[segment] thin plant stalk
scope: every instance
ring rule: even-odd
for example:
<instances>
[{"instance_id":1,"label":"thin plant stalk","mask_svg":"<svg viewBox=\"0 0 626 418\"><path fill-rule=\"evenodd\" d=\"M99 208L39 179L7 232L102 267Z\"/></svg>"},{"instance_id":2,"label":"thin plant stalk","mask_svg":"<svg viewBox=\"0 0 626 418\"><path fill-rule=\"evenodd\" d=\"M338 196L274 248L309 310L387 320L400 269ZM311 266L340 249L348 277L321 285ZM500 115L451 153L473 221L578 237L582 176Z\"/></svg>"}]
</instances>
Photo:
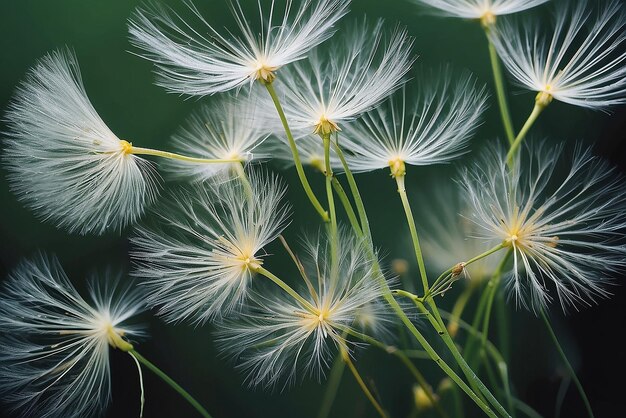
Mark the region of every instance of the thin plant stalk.
<instances>
[{"instance_id":1,"label":"thin plant stalk","mask_svg":"<svg viewBox=\"0 0 626 418\"><path fill-rule=\"evenodd\" d=\"M505 132L510 145L512 145L515 139L515 133L506 96L504 85L504 80L501 65L494 45L489 35L490 30L489 26L484 26L485 32L487 36L489 53L498 103L501 117Z\"/></svg>"},{"instance_id":2,"label":"thin plant stalk","mask_svg":"<svg viewBox=\"0 0 626 418\"><path fill-rule=\"evenodd\" d=\"M346 349L342 347L341 352L342 357L346 364L352 373L355 379L365 395L375 408L381 417L382 418L388 418L386 412L382 408L365 383L359 373L351 359Z\"/></svg>"},{"instance_id":3,"label":"thin plant stalk","mask_svg":"<svg viewBox=\"0 0 626 418\"><path fill-rule=\"evenodd\" d=\"M566 367L568 372L578 391L584 403L587 413L590 418L594 418L594 416L590 403L582 385L562 348L546 314L544 310L540 310L540 314L548 332L560 356L563 363Z\"/></svg>"},{"instance_id":4,"label":"thin plant stalk","mask_svg":"<svg viewBox=\"0 0 626 418\"><path fill-rule=\"evenodd\" d=\"M177 160L186 162L208 164L240 163L243 161L237 158L233 159L212 159L191 157L175 153L153 149L136 147L129 144L126 153L136 155L148 155Z\"/></svg>"},{"instance_id":5,"label":"thin plant stalk","mask_svg":"<svg viewBox=\"0 0 626 418\"><path fill-rule=\"evenodd\" d=\"M396 356L406 367L416 380L418 384L424 388L426 395L431 403L434 405L438 413L442 417L446 417L447 415L435 397L435 395L432 391L431 387L421 373L415 366L408 356L401 350L400 351L397 347L389 346L369 335L350 330L348 333L353 336L384 351L389 354Z\"/></svg>"},{"instance_id":6,"label":"thin plant stalk","mask_svg":"<svg viewBox=\"0 0 626 418\"><path fill-rule=\"evenodd\" d=\"M336 177L333 177L332 182L333 188L343 206L349 221L352 227L357 234L362 237L363 233L358 221L357 216L342 185Z\"/></svg>"},{"instance_id":7,"label":"thin plant stalk","mask_svg":"<svg viewBox=\"0 0 626 418\"><path fill-rule=\"evenodd\" d=\"M394 291L394 293L411 299L422 314L426 317L442 339L473 388L484 396L491 405L503 416L510 417L509 413L502 406L493 395L467 363L459 351L449 334L437 310L430 305L431 300L425 301L417 296L404 291ZM432 312L427 308L427 304L434 311Z\"/></svg>"},{"instance_id":8,"label":"thin plant stalk","mask_svg":"<svg viewBox=\"0 0 626 418\"><path fill-rule=\"evenodd\" d=\"M506 158L508 163L511 168L514 164L515 154L525 138L527 134L547 105L548 104L541 100L536 100L533 110L520 131L511 145L508 153Z\"/></svg>"},{"instance_id":9,"label":"thin plant stalk","mask_svg":"<svg viewBox=\"0 0 626 418\"><path fill-rule=\"evenodd\" d=\"M498 370L507 400L507 403L512 415L514 416L514 403L509 381L508 370L508 366L504 357L502 354L492 342L487 339L485 347L486 351L492 359ZM456 318L460 327L471 335L477 338L482 338L481 333L460 318ZM453 317L453 313L449 313L440 309L441 315L450 321Z\"/></svg>"},{"instance_id":10,"label":"thin plant stalk","mask_svg":"<svg viewBox=\"0 0 626 418\"><path fill-rule=\"evenodd\" d=\"M155 365L141 355L135 350L133 349L129 351L139 362L145 366L175 390L205 418L212 418L211 416L202 405L177 383L165 373Z\"/></svg>"},{"instance_id":11,"label":"thin plant stalk","mask_svg":"<svg viewBox=\"0 0 626 418\"><path fill-rule=\"evenodd\" d=\"M374 264L377 274L380 278L383 291L383 296L394 312L415 338L425 350L433 361L466 393L487 416L494 418L497 416L490 407L477 396L470 388L443 360L432 347L411 321L393 296L384 278L378 262L374 259ZM371 257L375 255L372 239L369 234L369 224L366 212L360 194L359 190L341 149L337 143L335 143L335 148L338 155L341 160L360 216L362 221L363 233L367 241Z\"/></svg>"},{"instance_id":12,"label":"thin plant stalk","mask_svg":"<svg viewBox=\"0 0 626 418\"><path fill-rule=\"evenodd\" d=\"M305 173L292 133L280 102L272 83L264 82L265 87L270 95L278 113L284 128L293 157L297 173L303 188L307 196L315 209L326 223L329 221L329 214L322 206L312 190Z\"/></svg>"},{"instance_id":13,"label":"thin plant stalk","mask_svg":"<svg viewBox=\"0 0 626 418\"><path fill-rule=\"evenodd\" d=\"M416 258L420 272L424 294L426 295L429 290L429 286L423 256L420 245L415 222L405 189L405 174L395 176L396 181L398 188L398 192L400 196L405 213L408 224Z\"/></svg>"},{"instance_id":14,"label":"thin plant stalk","mask_svg":"<svg viewBox=\"0 0 626 418\"><path fill-rule=\"evenodd\" d=\"M300 303L306 308L311 310L312 312L316 310L315 309L310 302L305 299L286 283L278 277L272 273L261 266L258 266L253 270L269 279L277 285L288 294Z\"/></svg>"},{"instance_id":15,"label":"thin plant stalk","mask_svg":"<svg viewBox=\"0 0 626 418\"><path fill-rule=\"evenodd\" d=\"M373 247L372 236L366 211L355 179L348 165L344 155L338 143L338 132L337 135L337 141L333 145L336 152L342 163L345 173L359 216L363 235Z\"/></svg>"},{"instance_id":16,"label":"thin plant stalk","mask_svg":"<svg viewBox=\"0 0 626 418\"><path fill-rule=\"evenodd\" d=\"M331 277L336 277L337 275L339 262L338 237L338 230L336 212L334 200L332 183L333 175L332 168L330 162L330 148L331 144L330 133L328 134L324 134L322 138L324 147L326 188L328 202L330 215L330 237L331 259Z\"/></svg>"},{"instance_id":17,"label":"thin plant stalk","mask_svg":"<svg viewBox=\"0 0 626 418\"><path fill-rule=\"evenodd\" d=\"M341 355L339 355L332 366L327 384L327 388L322 401L322 406L318 415L318 418L328 418L333 403L334 403L337 393L346 364Z\"/></svg>"},{"instance_id":18,"label":"thin plant stalk","mask_svg":"<svg viewBox=\"0 0 626 418\"><path fill-rule=\"evenodd\" d=\"M483 349L488 338L489 326L491 319L491 313L494 299L499 287L502 275L502 272L511 254L509 250L497 268L492 278L489 282L485 291L487 292L487 303L485 310L483 321L481 343L481 349Z\"/></svg>"}]
</instances>

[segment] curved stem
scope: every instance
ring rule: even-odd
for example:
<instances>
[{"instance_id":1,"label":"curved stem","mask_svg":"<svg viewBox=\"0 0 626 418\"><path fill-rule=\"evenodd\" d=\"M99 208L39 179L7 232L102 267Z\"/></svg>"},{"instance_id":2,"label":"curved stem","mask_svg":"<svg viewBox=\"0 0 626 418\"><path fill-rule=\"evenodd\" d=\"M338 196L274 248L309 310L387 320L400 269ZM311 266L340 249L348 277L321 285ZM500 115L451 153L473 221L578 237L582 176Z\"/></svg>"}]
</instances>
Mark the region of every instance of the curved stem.
<instances>
[{"instance_id":1,"label":"curved stem","mask_svg":"<svg viewBox=\"0 0 626 418\"><path fill-rule=\"evenodd\" d=\"M546 106L537 101L536 102L532 112L515 139L511 145L508 153L506 158L509 165L511 168L514 164L514 158L517 151L522 142L526 136L528 132L535 122Z\"/></svg>"},{"instance_id":2,"label":"curved stem","mask_svg":"<svg viewBox=\"0 0 626 418\"><path fill-rule=\"evenodd\" d=\"M504 391L507 398L507 403L512 415L514 414L514 404L509 382L508 371L508 366L502 354L491 341L487 340L485 348L488 354L490 355L498 370L504 387ZM461 319L457 319L459 326L473 336L481 338L481 333ZM446 319L451 320L453 317L453 313L448 313L442 310L441 313Z\"/></svg>"},{"instance_id":3,"label":"curved stem","mask_svg":"<svg viewBox=\"0 0 626 418\"><path fill-rule=\"evenodd\" d=\"M360 387L366 396L375 408L379 414L383 418L387 418L387 415L373 395L361 377L359 373L346 350L342 346L341 352L343 360L345 361Z\"/></svg>"},{"instance_id":4,"label":"curved stem","mask_svg":"<svg viewBox=\"0 0 626 418\"><path fill-rule=\"evenodd\" d=\"M287 120L275 90L272 83L263 82L270 95L278 113L284 128L290 147L294 159L294 163L301 183L304 190L313 206L325 222L329 222L329 216L322 206L311 188L303 168L295 142Z\"/></svg>"},{"instance_id":5,"label":"curved stem","mask_svg":"<svg viewBox=\"0 0 626 418\"><path fill-rule=\"evenodd\" d=\"M478 255L467 261L459 263L445 271L436 279L432 286L433 288L437 286L441 281L455 270L460 268L461 271L470 265L504 248L504 244L500 244ZM426 299L427 295L424 295L424 299Z\"/></svg>"},{"instance_id":6,"label":"curved stem","mask_svg":"<svg viewBox=\"0 0 626 418\"><path fill-rule=\"evenodd\" d=\"M440 336L446 345L470 383L478 389L501 415L507 417L511 417L508 413L497 400L476 374L470 367L465 360L449 335L436 307L432 307L432 300L425 302L414 294L409 297L415 304L422 314L426 316L430 323ZM409 292L401 292L403 293L393 292L406 297ZM433 314L428 310L425 303L431 307Z\"/></svg>"},{"instance_id":7,"label":"curved stem","mask_svg":"<svg viewBox=\"0 0 626 418\"><path fill-rule=\"evenodd\" d=\"M395 177L398 189L408 224L412 240L416 258L420 272L424 294L428 294L429 286L425 266L415 223L406 192L405 185L405 175L399 175Z\"/></svg>"},{"instance_id":8,"label":"curved stem","mask_svg":"<svg viewBox=\"0 0 626 418\"><path fill-rule=\"evenodd\" d=\"M327 418L337 393L345 367L345 363L341 355L336 359L330 372L330 376L327 382L327 388L322 402L322 406L318 415L318 418Z\"/></svg>"},{"instance_id":9,"label":"curved stem","mask_svg":"<svg viewBox=\"0 0 626 418\"><path fill-rule=\"evenodd\" d=\"M257 267L254 271L266 277L276 284L287 293L295 299L306 308L312 311L316 310L315 309L312 304L305 299L292 288L287 284L275 275L269 271L262 267Z\"/></svg>"},{"instance_id":10,"label":"curved stem","mask_svg":"<svg viewBox=\"0 0 626 418\"><path fill-rule=\"evenodd\" d=\"M491 318L491 313L493 302L501 280L503 270L511 254L511 251L507 251L501 262L496 269L492 278L489 282L487 292L488 293L484 316L483 320L481 344L481 349L483 349L488 336L489 326Z\"/></svg>"},{"instance_id":11,"label":"curved stem","mask_svg":"<svg viewBox=\"0 0 626 418\"><path fill-rule=\"evenodd\" d=\"M330 214L330 237L331 259L331 277L336 278L338 275L339 256L338 247L338 230L336 212L333 194L333 189L332 185L333 175L332 168L330 162L330 134L323 134L323 141L325 161L326 190Z\"/></svg>"},{"instance_id":12,"label":"curved stem","mask_svg":"<svg viewBox=\"0 0 626 418\"><path fill-rule=\"evenodd\" d=\"M359 216L363 235L367 239L370 244L372 244L372 237L369 222L363 202L357 185L354 177L348 165L344 155L340 147L336 141L333 145L336 152L342 163L345 173Z\"/></svg>"},{"instance_id":13,"label":"curved stem","mask_svg":"<svg viewBox=\"0 0 626 418\"><path fill-rule=\"evenodd\" d=\"M335 192L339 198L343 206L350 223L357 235L362 236L363 233L359 224L356 213L355 213L343 187L337 178L333 176L332 183Z\"/></svg>"},{"instance_id":14,"label":"curved stem","mask_svg":"<svg viewBox=\"0 0 626 418\"><path fill-rule=\"evenodd\" d=\"M187 156L171 152L133 146L129 144L130 148L126 151L128 154L141 155L150 155L164 158L177 160L194 163L207 164L241 163L242 159L212 159L192 157Z\"/></svg>"},{"instance_id":15,"label":"curved stem","mask_svg":"<svg viewBox=\"0 0 626 418\"><path fill-rule=\"evenodd\" d=\"M447 416L440 404L436 399L431 387L407 355L396 347L389 346L378 340L368 335L352 330L346 328L345 331L349 334L383 350L387 353L396 356L407 368L416 380L424 389L425 393L432 405L434 405L439 415L443 417Z\"/></svg>"},{"instance_id":16,"label":"curved stem","mask_svg":"<svg viewBox=\"0 0 626 418\"><path fill-rule=\"evenodd\" d=\"M211 416L201 404L197 401L185 390L171 378L156 366L133 349L129 351L140 363L144 365L159 377L181 395L188 402L205 418L212 418Z\"/></svg>"},{"instance_id":17,"label":"curved stem","mask_svg":"<svg viewBox=\"0 0 626 418\"><path fill-rule=\"evenodd\" d=\"M451 315L448 321L447 329L452 338L454 338L458 332L459 324L460 319L465 308L472 295L474 292L475 286L467 286L466 288L457 299L452 309Z\"/></svg>"},{"instance_id":18,"label":"curved stem","mask_svg":"<svg viewBox=\"0 0 626 418\"><path fill-rule=\"evenodd\" d=\"M563 362L567 369L569 374L575 385L583 401L589 417L594 418L594 415L590 403L582 385L568 359L559 342L557 337L553 330L549 320L546 314L542 308L540 314L546 327L555 346Z\"/></svg>"},{"instance_id":19,"label":"curved stem","mask_svg":"<svg viewBox=\"0 0 626 418\"><path fill-rule=\"evenodd\" d=\"M374 260L374 267L376 274L380 280L383 292L383 296L394 312L428 354L431 359L454 381L456 385L466 393L487 416L494 418L497 416L490 407L477 396L469 387L436 352L407 316L393 296L386 282L379 264L375 257L375 253L366 212L356 183L339 145L335 143L335 148L338 155L342 162L359 214L363 228L363 234L368 244L367 249L370 255Z\"/></svg>"},{"instance_id":20,"label":"curved stem","mask_svg":"<svg viewBox=\"0 0 626 418\"><path fill-rule=\"evenodd\" d=\"M506 97L503 78L502 71L498 55L489 35L489 27L484 27L488 42L489 53L496 91L501 117L505 132L510 145L514 143L515 135L513 125Z\"/></svg>"}]
</instances>

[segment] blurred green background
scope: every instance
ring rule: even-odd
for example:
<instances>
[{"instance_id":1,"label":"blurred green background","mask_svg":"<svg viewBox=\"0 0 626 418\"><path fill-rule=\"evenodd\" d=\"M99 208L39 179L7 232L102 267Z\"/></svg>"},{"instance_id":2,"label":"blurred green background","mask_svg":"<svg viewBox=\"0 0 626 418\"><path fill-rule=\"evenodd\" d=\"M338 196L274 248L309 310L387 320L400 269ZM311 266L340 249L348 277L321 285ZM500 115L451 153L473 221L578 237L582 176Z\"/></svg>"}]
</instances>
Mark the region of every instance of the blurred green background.
<instances>
[{"instance_id":1,"label":"blurred green background","mask_svg":"<svg viewBox=\"0 0 626 418\"><path fill-rule=\"evenodd\" d=\"M66 45L76 50L88 95L103 119L118 136L144 146L168 150L168 139L185 117L202 103L211 99L186 99L168 93L153 84L152 64L129 53L131 47L127 38L127 19L140 2L132 0L95 1L75 0L52 1L4 0L0 3L0 108L3 113L17 84L34 61L49 51ZM216 354L209 327L171 326L147 315L145 319L150 322L150 339L138 345L138 350L161 367L199 399L216 418L255 417L316 417L325 386L307 378L288 389L269 391L245 387L244 378L231 364ZM38 220L16 200L7 185L4 168L0 172L0 271L3 278L19 260L39 249L57 254L70 277L83 290L83 280L91 271L110 266L128 271L129 265L127 233L98 237L70 235ZM624 348L614 340L624 331L624 292L620 283L612 299L566 317L553 306L555 325L589 394L598 417L622 416L626 406L618 377L624 370ZM427 68L448 64L459 69L470 69L492 92L492 80L484 35L478 23L423 16L414 5L402 0L353 0L351 16L385 17L390 26L400 21L416 39L417 64ZM511 305L511 373L517 395L548 418L552 413L563 370L540 322L534 316ZM617 108L612 115L592 112L555 102L541 117L533 136L554 141L582 140L594 145L596 152L624 169L624 108ZM358 176L372 220L374 237L387 261L396 258L413 259L395 186L385 171ZM384 404L394 418L407 416L411 409L411 378L394 358L371 349L358 352L358 366L365 377L373 380ZM113 401L105 416L122 418L138 416L138 389L136 368L128 356L115 352L111 354ZM145 417L192 417L196 414L180 397L147 371ZM471 155L446 168L409 168L408 189L414 203L429 199L427 184L449 183L457 169L471 161ZM375 417L375 413L350 376L344 376L331 417ZM295 179L294 169L282 173L290 185L289 198L294 207L293 222L285 234L294 244L302 230L316 230L315 217ZM494 98L485 122L472 144L474 153L503 135ZM510 100L517 129L532 108L534 95L511 86ZM218 0L194 1L211 22L231 22L225 2ZM582 404L575 391L569 390L562 417L584 416ZM267 250L274 254L267 263L276 271L292 272L277 244ZM442 378L440 371L424 360L420 365L434 386ZM467 417L481 416L468 402ZM545 6L537 14L537 19L545 19ZM174 8L183 10L180 2L169 2ZM316 187L321 191L322 179L315 179ZM412 274L417 272L413 261L409 260ZM242 2L254 9L254 1Z\"/></svg>"}]
</instances>

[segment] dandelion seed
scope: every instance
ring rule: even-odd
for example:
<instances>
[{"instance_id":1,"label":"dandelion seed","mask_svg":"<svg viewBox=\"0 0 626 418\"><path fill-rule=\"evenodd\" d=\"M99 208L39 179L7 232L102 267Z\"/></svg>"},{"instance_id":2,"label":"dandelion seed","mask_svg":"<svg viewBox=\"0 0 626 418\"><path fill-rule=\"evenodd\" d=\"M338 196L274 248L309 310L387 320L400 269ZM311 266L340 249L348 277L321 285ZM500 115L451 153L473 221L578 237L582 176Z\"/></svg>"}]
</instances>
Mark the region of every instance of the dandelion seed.
<instances>
[{"instance_id":1,"label":"dandelion seed","mask_svg":"<svg viewBox=\"0 0 626 418\"><path fill-rule=\"evenodd\" d=\"M373 26L364 19L347 28L341 41L334 42L324 53L318 49L311 51L307 60L301 61L287 68L281 80L289 89L285 91L284 109L290 124L295 129L307 133L326 134L340 130L340 125L357 117L378 104L401 85L414 60L411 51L413 40L408 35L405 29L398 28L387 37L383 29L383 20L378 20Z\"/></svg>"},{"instance_id":2,"label":"dandelion seed","mask_svg":"<svg viewBox=\"0 0 626 418\"><path fill-rule=\"evenodd\" d=\"M541 145L527 151L516 166L527 168L511 172L503 157L503 152L489 153L485 159L471 170L464 173L461 183L473 209L472 219L480 230L478 237L499 240L509 247L514 263L509 285L519 303L537 312L553 299L548 292L553 288L564 310L592 302L596 296L606 297L609 293L606 289L612 275L622 271L626 264L626 246L623 241L626 228L626 192L623 178L614 169L578 146L571 159L566 161L569 170L562 176L555 170L563 151L562 146L552 147Z\"/></svg>"},{"instance_id":3,"label":"dandelion seed","mask_svg":"<svg viewBox=\"0 0 626 418\"><path fill-rule=\"evenodd\" d=\"M281 14L275 7L274 0L266 10L258 1L260 26L253 27L238 1L230 2L231 9L240 33L222 35L204 18L192 3L185 3L203 27L196 29L171 10L156 6L148 10L138 10L129 23L131 42L144 52L144 57L154 62L157 66L158 84L171 92L204 96L233 89L258 80L271 83L281 67L304 58L308 51L333 36L335 23L348 12L349 0L305 0L294 6L292 0L287 0Z\"/></svg>"},{"instance_id":4,"label":"dandelion seed","mask_svg":"<svg viewBox=\"0 0 626 418\"><path fill-rule=\"evenodd\" d=\"M72 51L54 51L40 59L19 87L7 113L8 131L4 143L3 161L9 172L9 181L18 198L40 217L72 232L101 234L108 230L118 230L136 221L143 213L146 206L155 200L156 194L153 170L149 163L128 152L128 142L119 139L112 133L99 116L86 95L77 61Z\"/></svg>"},{"instance_id":5,"label":"dandelion seed","mask_svg":"<svg viewBox=\"0 0 626 418\"><path fill-rule=\"evenodd\" d=\"M384 306L378 303L382 295L381 281L363 242L351 235L346 230L340 229L338 241L339 255L339 267L335 270L331 267L329 238L325 235L307 244L309 256L307 274L310 286L302 286L306 292L305 298L309 303L305 306L284 294L269 296L256 293L252 296L250 309L240 317L222 324L217 340L220 347L240 361L239 367L248 373L250 385L266 384L273 385L286 375L288 383L294 379L299 366L304 367L304 372L320 378L341 348L349 350L351 343L345 337L352 330L357 330L364 309L369 309L369 315L377 318L372 321L379 323L386 322Z\"/></svg>"},{"instance_id":6,"label":"dandelion seed","mask_svg":"<svg viewBox=\"0 0 626 418\"><path fill-rule=\"evenodd\" d=\"M56 258L39 254L32 259L21 263L9 277L0 294L0 326L3 332L0 338L0 392L6 401L25 415L46 418L82 418L101 414L110 400L110 384L109 351L111 347L126 351L133 346L124 339L144 336L142 328L126 322L144 310L141 295L127 286L118 286L119 280L109 276L103 281L92 281L90 291L91 303L82 298L70 282Z\"/></svg>"},{"instance_id":7,"label":"dandelion seed","mask_svg":"<svg viewBox=\"0 0 626 418\"><path fill-rule=\"evenodd\" d=\"M190 117L186 125L173 138L174 147L181 153L207 159L238 159L244 161L261 160L267 156L259 148L273 128L267 123L272 119L263 115L261 98L254 95L250 97L241 97L227 96L204 106ZM240 163L211 164L195 163L188 163L177 160L166 160L167 169L174 177L190 178L201 181L210 179Z\"/></svg>"},{"instance_id":8,"label":"dandelion seed","mask_svg":"<svg viewBox=\"0 0 626 418\"><path fill-rule=\"evenodd\" d=\"M414 3L430 7L439 14L446 16L468 19L479 19L485 24L494 24L497 16L506 15L521 12L545 3L550 0L413 0Z\"/></svg>"},{"instance_id":9,"label":"dandelion seed","mask_svg":"<svg viewBox=\"0 0 626 418\"><path fill-rule=\"evenodd\" d=\"M483 112L486 107L486 96L485 87L477 88L475 79L467 74L457 77L457 81L453 83L451 73L446 70L436 82L420 91L415 97L404 88L380 106L365 115L355 122L347 125L342 140L342 145L354 155L347 158L351 169L360 172L390 167L394 176L403 174L406 165L427 165L447 162L463 154L468 141L481 122Z\"/></svg>"},{"instance_id":10,"label":"dandelion seed","mask_svg":"<svg viewBox=\"0 0 626 418\"><path fill-rule=\"evenodd\" d=\"M254 272L263 262L262 249L279 235L288 223L289 207L281 202L287 189L277 177L266 177L258 173L250 172L249 185L237 178L226 181L217 181L195 185L189 192L174 197L172 204L163 206L159 213L160 223L153 227L140 227L132 241L136 248L133 255L138 264L135 275L144 279L148 294L148 303L159 308L159 312L167 321L191 320L195 323L201 323L213 318L221 317L240 307L249 292L249 285Z\"/></svg>"},{"instance_id":11,"label":"dandelion seed","mask_svg":"<svg viewBox=\"0 0 626 418\"><path fill-rule=\"evenodd\" d=\"M556 21L552 30L546 31L545 26L533 22L512 20L504 22L491 36L501 59L515 80L522 86L538 93L537 100L547 104L553 99L577 106L594 109L605 109L611 106L626 103L626 68L623 64L626 59L624 27L626 23L626 14L618 1L610 1L601 6L596 15L591 11L587 1L582 0L575 2L565 2L559 5L556 12Z\"/></svg>"}]
</instances>

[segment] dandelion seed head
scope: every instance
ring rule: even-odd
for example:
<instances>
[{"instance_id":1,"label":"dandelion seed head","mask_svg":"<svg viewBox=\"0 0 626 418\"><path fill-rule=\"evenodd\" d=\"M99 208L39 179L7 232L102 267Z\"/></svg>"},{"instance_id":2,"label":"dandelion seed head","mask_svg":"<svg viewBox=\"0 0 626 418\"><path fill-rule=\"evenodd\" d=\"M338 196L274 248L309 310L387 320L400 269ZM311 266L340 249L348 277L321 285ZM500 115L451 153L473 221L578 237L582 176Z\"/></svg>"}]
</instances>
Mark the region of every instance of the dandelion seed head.
<instances>
[{"instance_id":1,"label":"dandelion seed head","mask_svg":"<svg viewBox=\"0 0 626 418\"><path fill-rule=\"evenodd\" d=\"M268 108L268 102L255 94L249 95L239 94L238 96L230 95L217 97L190 116L185 125L173 136L173 146L177 152L187 155L209 159L239 160L243 162L261 161L267 157L261 146L273 129L273 114L267 115L264 110ZM221 163L192 163L175 160L167 160L164 164L165 169L173 178L191 179L197 181L206 181L235 168L241 162Z\"/></svg>"},{"instance_id":2,"label":"dandelion seed head","mask_svg":"<svg viewBox=\"0 0 626 418\"><path fill-rule=\"evenodd\" d=\"M469 19L480 19L484 25L489 26L494 25L498 15L499 16L521 12L536 7L550 0L413 0L413 2L428 7L434 12L445 16Z\"/></svg>"},{"instance_id":3,"label":"dandelion seed head","mask_svg":"<svg viewBox=\"0 0 626 418\"><path fill-rule=\"evenodd\" d=\"M390 34L386 34L383 28L383 20L378 20L374 25L363 19L349 26L340 40L333 40L327 50L319 48L310 52L307 60L301 61L285 69L281 81L290 88L284 92L284 108L287 118L294 129L308 135L312 133L323 135L338 132L342 129L342 123L352 120L378 104L404 83L403 79L414 61L411 51L413 41L404 29L398 27Z\"/></svg>"},{"instance_id":4,"label":"dandelion seed head","mask_svg":"<svg viewBox=\"0 0 626 418\"><path fill-rule=\"evenodd\" d=\"M344 229L339 229L338 256L339 264L336 270L331 266L329 237L324 234L306 243L308 255L304 262L308 284L301 287L306 304L297 301L284 293L269 295L258 293L253 294L249 310L244 311L240 317L227 321L220 325L218 344L222 350L232 355L239 361L238 367L247 372L249 384L273 386L286 377L285 385L293 381L300 367L304 368L304 374L310 374L320 379L340 348L351 351L353 344L346 339L346 332L359 331L365 324L379 329L384 328L391 323L385 306L381 301L382 288L380 272L374 268L363 242Z\"/></svg>"},{"instance_id":5,"label":"dandelion seed head","mask_svg":"<svg viewBox=\"0 0 626 418\"><path fill-rule=\"evenodd\" d=\"M132 242L136 248L131 252L137 264L134 274L143 280L148 294L147 300L150 305L159 307L159 313L168 321L176 322L187 320L196 323L202 323L210 319L219 318L239 309L249 293L250 283L254 273L262 265L264 256L263 248L277 237L288 223L289 207L281 202L287 189L277 177L249 170L249 187L239 178L219 179L195 184L187 191L177 194L156 213L158 218L154 225L144 225L138 228Z\"/></svg>"},{"instance_id":6,"label":"dandelion seed head","mask_svg":"<svg viewBox=\"0 0 626 418\"><path fill-rule=\"evenodd\" d=\"M482 123L482 116L486 107L487 94L484 87L478 87L474 78L467 73L454 77L449 69L443 69L435 81L422 88L414 95L406 85L381 105L364 115L356 121L347 125L342 136L342 146L349 151L348 164L353 171L361 172L390 167L393 177L405 175L407 165L427 165L448 162L466 152L466 145L478 126Z\"/></svg>"},{"instance_id":7,"label":"dandelion seed head","mask_svg":"<svg viewBox=\"0 0 626 418\"><path fill-rule=\"evenodd\" d=\"M101 234L109 230L119 230L135 221L143 214L145 207L154 201L156 194L154 171L147 161L129 153L130 143L116 137L101 119L86 95L76 57L68 50L59 50L48 54L38 61L19 86L7 113L8 131L4 143L3 163L9 172L9 181L19 200L26 204L38 216L72 232Z\"/></svg>"},{"instance_id":8,"label":"dandelion seed head","mask_svg":"<svg viewBox=\"0 0 626 418\"><path fill-rule=\"evenodd\" d=\"M31 259L24 261L11 273L0 294L0 325L3 331L0 341L0 394L7 403L25 415L45 418L64 417L74 418L97 415L103 412L110 398L109 347L128 351L132 346L126 339L144 337L143 328L128 321L145 309L140 292L126 285L120 285L120 278L107 275L106 280L91 280L90 301L85 300L72 285L56 258L39 254Z\"/></svg>"},{"instance_id":9,"label":"dandelion seed head","mask_svg":"<svg viewBox=\"0 0 626 418\"><path fill-rule=\"evenodd\" d=\"M507 283L518 303L537 312L554 299L554 291L564 310L590 304L598 297L608 297L607 285L613 276L626 266L626 246L624 242L626 227L626 191L623 185L623 178L604 162L577 146L570 161L562 146L552 147L542 144L526 150L515 165L526 169L511 171L505 161L503 150L487 153L486 157L472 169L464 173L461 184L473 210L470 218L476 225L478 239L499 240L512 252L513 268ZM568 171L559 174L557 162L566 160Z\"/></svg>"},{"instance_id":10,"label":"dandelion seed head","mask_svg":"<svg viewBox=\"0 0 626 418\"><path fill-rule=\"evenodd\" d=\"M129 23L131 43L141 50L144 57L154 62L157 68L158 84L172 92L196 96L210 95L234 89L258 80L268 83L272 83L281 67L304 58L309 50L333 36L335 23L348 12L349 0L304 0L296 4L291 0L287 0L281 9L275 6L275 2L271 1L269 7L263 7L262 2L258 2L258 21L246 15L239 1L230 2L231 9L238 31L221 33L201 15L197 8L189 1L187 5L197 22L188 23L177 13L159 6L137 10Z\"/></svg>"},{"instance_id":11,"label":"dandelion seed head","mask_svg":"<svg viewBox=\"0 0 626 418\"><path fill-rule=\"evenodd\" d=\"M592 11L588 1L582 0L575 2L562 2L556 8L554 28L546 33L544 25L520 19L507 19L492 32L491 37L505 66L517 83L525 88L538 92L537 101L543 100L547 104L553 99L577 106L593 109L603 109L626 102L626 68L623 64L626 60L624 28L626 24L626 13L618 1L607 1L596 12Z\"/></svg>"}]
</instances>

